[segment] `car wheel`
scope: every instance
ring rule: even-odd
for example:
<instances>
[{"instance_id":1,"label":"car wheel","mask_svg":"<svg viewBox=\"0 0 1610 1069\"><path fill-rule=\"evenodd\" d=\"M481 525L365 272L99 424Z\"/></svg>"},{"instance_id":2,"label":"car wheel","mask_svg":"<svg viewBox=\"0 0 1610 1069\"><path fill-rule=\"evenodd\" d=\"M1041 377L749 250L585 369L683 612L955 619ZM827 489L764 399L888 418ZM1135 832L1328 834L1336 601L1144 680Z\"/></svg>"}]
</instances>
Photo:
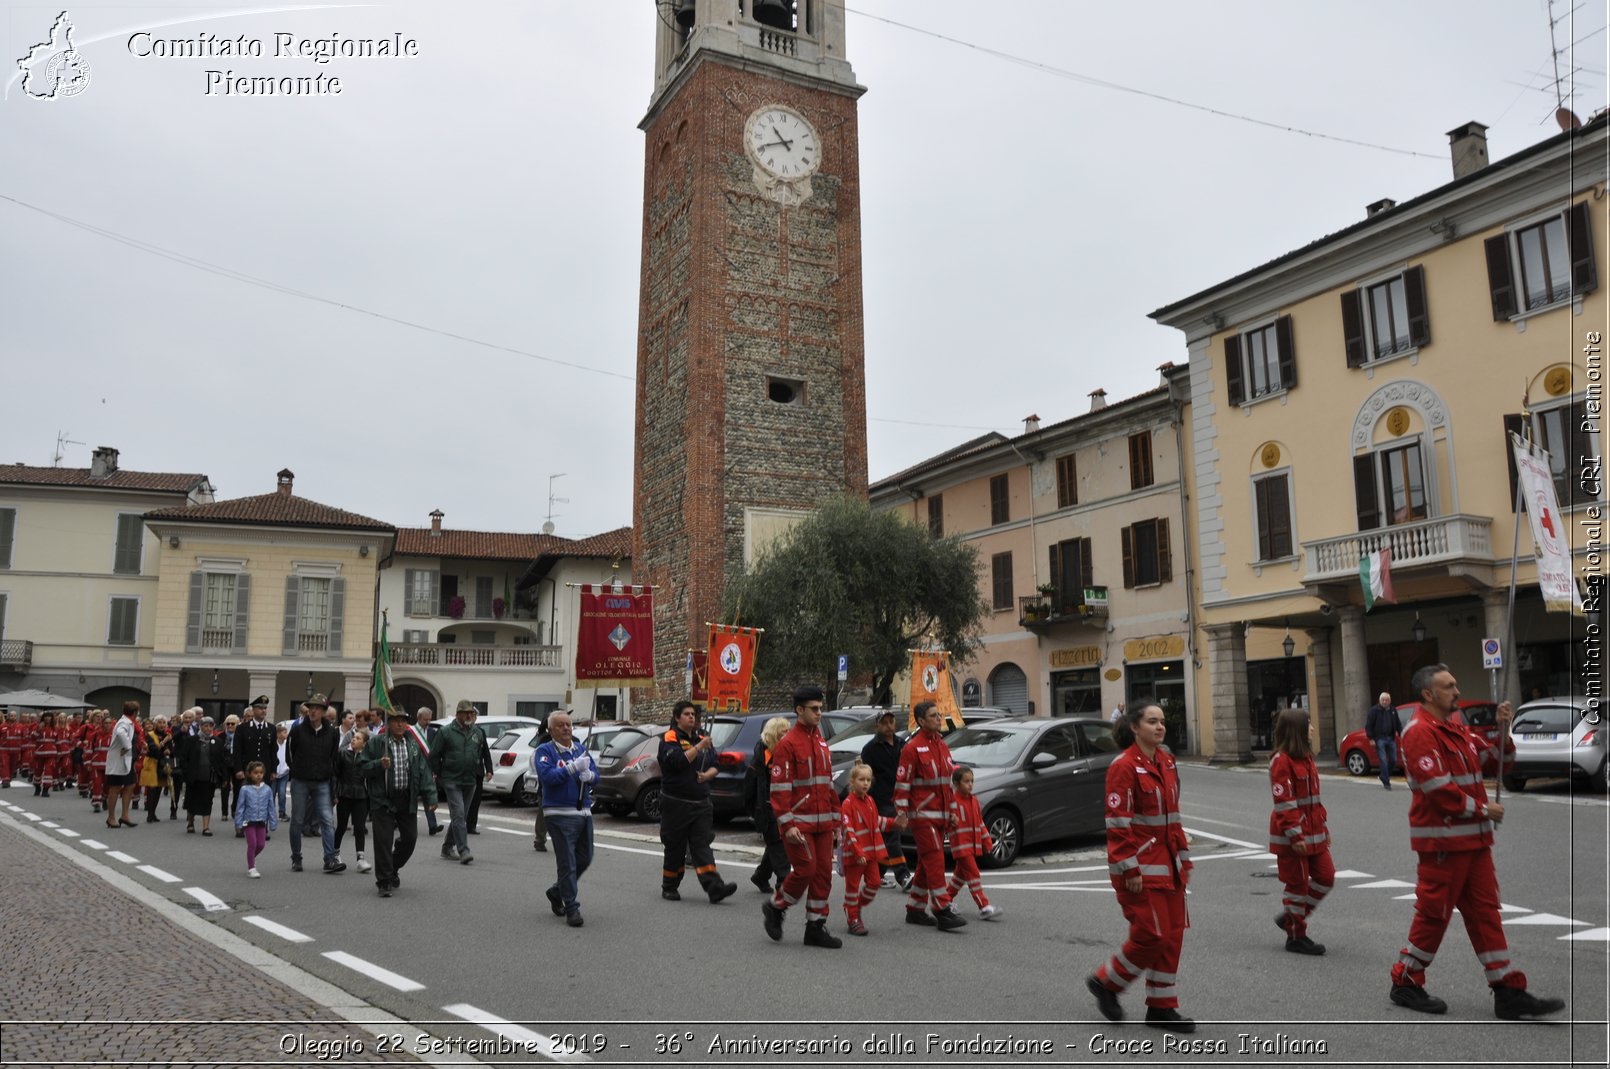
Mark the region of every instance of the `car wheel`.
<instances>
[{"instance_id":1,"label":"car wheel","mask_svg":"<svg viewBox=\"0 0 1610 1069\"><path fill-rule=\"evenodd\" d=\"M1513 774L1505 774L1502 780L1503 786L1507 790L1517 793L1523 792L1525 788L1526 779L1520 776Z\"/></svg>"},{"instance_id":2,"label":"car wheel","mask_svg":"<svg viewBox=\"0 0 1610 1069\"><path fill-rule=\"evenodd\" d=\"M635 804L635 808L639 816L645 820L657 823L661 817L661 796L660 783L649 783L642 788Z\"/></svg>"},{"instance_id":3,"label":"car wheel","mask_svg":"<svg viewBox=\"0 0 1610 1069\"><path fill-rule=\"evenodd\" d=\"M632 811L632 804L623 802L611 802L607 807L608 812L612 817L623 818L629 816Z\"/></svg>"},{"instance_id":4,"label":"car wheel","mask_svg":"<svg viewBox=\"0 0 1610 1069\"><path fill-rule=\"evenodd\" d=\"M1367 774L1370 766L1365 754L1359 750L1355 749L1349 751L1345 757L1345 765L1350 774L1357 776L1363 776Z\"/></svg>"},{"instance_id":5,"label":"car wheel","mask_svg":"<svg viewBox=\"0 0 1610 1069\"><path fill-rule=\"evenodd\" d=\"M534 807L539 804L540 798L538 791L535 786L527 788L527 776L522 775L514 785L510 799L517 799L520 805Z\"/></svg>"},{"instance_id":6,"label":"car wheel","mask_svg":"<svg viewBox=\"0 0 1610 1069\"><path fill-rule=\"evenodd\" d=\"M1014 862L1020 851L1022 843L1022 827L1020 819L1012 811L1005 809L996 809L985 815L984 824L993 842L993 849L980 857L981 867L993 869L1008 867Z\"/></svg>"}]
</instances>

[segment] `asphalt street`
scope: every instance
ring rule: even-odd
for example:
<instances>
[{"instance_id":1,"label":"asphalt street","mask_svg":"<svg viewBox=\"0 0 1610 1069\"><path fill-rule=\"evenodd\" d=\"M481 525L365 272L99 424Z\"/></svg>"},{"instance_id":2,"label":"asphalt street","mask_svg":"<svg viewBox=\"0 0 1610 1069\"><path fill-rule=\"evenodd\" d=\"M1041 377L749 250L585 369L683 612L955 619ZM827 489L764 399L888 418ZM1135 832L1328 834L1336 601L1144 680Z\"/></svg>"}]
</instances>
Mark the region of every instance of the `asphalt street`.
<instances>
[{"instance_id":1,"label":"asphalt street","mask_svg":"<svg viewBox=\"0 0 1610 1069\"><path fill-rule=\"evenodd\" d=\"M886 889L868 912L869 938L846 936L836 888L832 928L846 940L838 952L800 946L802 918L791 913L781 945L762 933L758 894L747 881L754 839L742 824L722 831L721 868L742 889L724 904L710 906L689 876L680 904L658 897L660 856L652 825L600 817L599 857L581 885L584 928L572 929L551 914L541 892L553 878L553 855L532 851L529 809L485 806L472 866L443 861L440 838L423 837L395 898L380 900L366 874L291 873L283 827L258 863L264 879L246 879L243 843L223 828L210 838L183 834L183 820L112 831L75 796L35 800L26 788L0 793L0 816L47 834L278 957L496 1066L542 1064L557 1040L562 1060L614 1063L709 1064L1315 1064L1604 1065L1607 1057L1607 808L1603 796L1574 796L1559 782L1514 796L1495 851L1513 959L1539 993L1565 996L1568 1010L1548 1025L1499 1022L1462 926L1453 925L1427 983L1451 1005L1447 1018L1427 1018L1388 1004L1388 971L1411 921L1414 859L1407 842L1407 788L1384 791L1375 779L1324 778L1339 885L1311 923L1310 935L1330 948L1323 959L1286 954L1273 920L1281 894L1265 841L1270 800L1261 770L1182 765L1184 812L1198 862L1180 976L1182 1010L1203 1023L1188 1048L1136 1023L1110 1024L1097 1017L1082 980L1124 937L1099 840L1063 842L986 876L986 891L1006 916L985 924L970 903L959 904L970 925L954 935L903 924L902 894ZM1133 1019L1144 1012L1137 992L1124 999ZM497 1055L486 1044L500 1034L513 1052Z\"/></svg>"}]
</instances>

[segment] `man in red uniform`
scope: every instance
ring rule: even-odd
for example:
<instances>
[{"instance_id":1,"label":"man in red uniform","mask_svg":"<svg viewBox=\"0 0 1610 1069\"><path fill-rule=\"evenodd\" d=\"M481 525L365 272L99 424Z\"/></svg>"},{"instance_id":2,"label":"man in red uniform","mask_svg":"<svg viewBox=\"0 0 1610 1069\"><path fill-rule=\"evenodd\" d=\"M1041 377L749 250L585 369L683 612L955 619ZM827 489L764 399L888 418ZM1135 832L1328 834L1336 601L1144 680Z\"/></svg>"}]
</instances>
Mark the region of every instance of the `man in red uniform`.
<instances>
[{"instance_id":1,"label":"man in red uniform","mask_svg":"<svg viewBox=\"0 0 1610 1069\"><path fill-rule=\"evenodd\" d=\"M0 725L0 788L9 788L18 763L21 746L22 728L15 711L8 711Z\"/></svg>"},{"instance_id":2,"label":"man in red uniform","mask_svg":"<svg viewBox=\"0 0 1610 1069\"><path fill-rule=\"evenodd\" d=\"M954 931L967 923L952 907L944 870L944 835L955 828L955 819L951 812L953 761L941 734L945 714L932 701L923 701L912 709L919 728L904 745L896 773L895 803L898 815L910 823L918 854L916 873L909 890L906 923L938 927L942 931ZM932 916L926 911L931 904Z\"/></svg>"},{"instance_id":3,"label":"man in red uniform","mask_svg":"<svg viewBox=\"0 0 1610 1069\"><path fill-rule=\"evenodd\" d=\"M1415 914L1406 943L1392 969L1391 1002L1405 1008L1430 1014L1445 1014L1448 1004L1424 990L1425 971L1434 959L1455 908L1459 910L1494 997L1494 1014L1501 1019L1521 1019L1564 1009L1563 999L1534 997L1527 990L1525 974L1512 968L1500 916L1500 898L1491 852L1494 826L1503 820L1504 806L1488 802L1482 775L1483 751L1489 748L1485 740L1450 719L1461 697L1456 680L1446 665L1438 664L1418 669L1411 688L1420 695L1425 715L1416 716L1402 734L1403 764L1412 794L1409 816L1411 847L1418 855ZM1497 707L1497 722L1506 726L1514 712L1506 701Z\"/></svg>"},{"instance_id":4,"label":"man in red uniform","mask_svg":"<svg viewBox=\"0 0 1610 1069\"><path fill-rule=\"evenodd\" d=\"M804 686L794 693L796 723L778 742L772 754L770 799L791 870L771 899L762 903L765 933L774 941L781 941L785 910L805 896L807 919L803 941L805 945L837 949L843 942L826 931L833 874L835 837L842 818L833 780L832 756L820 732L824 695L818 686Z\"/></svg>"}]
</instances>

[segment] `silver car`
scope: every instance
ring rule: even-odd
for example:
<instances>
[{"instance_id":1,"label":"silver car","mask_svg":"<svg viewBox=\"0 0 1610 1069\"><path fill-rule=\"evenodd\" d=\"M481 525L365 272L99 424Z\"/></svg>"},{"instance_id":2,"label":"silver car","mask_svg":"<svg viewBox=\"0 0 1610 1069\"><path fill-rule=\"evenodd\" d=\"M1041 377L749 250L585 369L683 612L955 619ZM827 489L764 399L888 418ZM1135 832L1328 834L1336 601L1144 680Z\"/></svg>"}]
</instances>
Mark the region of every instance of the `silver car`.
<instances>
[{"instance_id":1,"label":"silver car","mask_svg":"<svg viewBox=\"0 0 1610 1069\"><path fill-rule=\"evenodd\" d=\"M482 792L488 797L497 798L507 803L532 806L537 804L536 782L529 776L531 754L536 747L540 732L540 727L522 727L516 730L506 731L491 743L490 748L493 766L493 776Z\"/></svg>"},{"instance_id":2,"label":"silver car","mask_svg":"<svg viewBox=\"0 0 1610 1069\"><path fill-rule=\"evenodd\" d=\"M1569 777L1588 780L1594 790L1607 791L1607 735L1601 704L1577 697L1555 697L1535 700L1522 705L1516 712L1510 729L1515 751L1503 780L1506 790L1521 791L1529 779L1548 777Z\"/></svg>"}]
</instances>

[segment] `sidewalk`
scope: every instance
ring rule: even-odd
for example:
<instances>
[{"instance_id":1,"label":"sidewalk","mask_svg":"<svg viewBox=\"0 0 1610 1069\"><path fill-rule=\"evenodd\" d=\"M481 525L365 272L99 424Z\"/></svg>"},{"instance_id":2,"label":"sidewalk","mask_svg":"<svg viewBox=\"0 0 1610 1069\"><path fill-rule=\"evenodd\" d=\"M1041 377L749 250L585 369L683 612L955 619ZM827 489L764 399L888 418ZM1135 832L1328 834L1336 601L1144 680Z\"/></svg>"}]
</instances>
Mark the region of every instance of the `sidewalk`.
<instances>
[{"instance_id":1,"label":"sidewalk","mask_svg":"<svg viewBox=\"0 0 1610 1069\"><path fill-rule=\"evenodd\" d=\"M23 831L14 815L0 813L0 938L13 982L0 986L0 1065L89 1065L244 1066L316 1064L316 1044L328 1042L331 1052L361 1041L364 1054L340 1059L361 1064L421 1064L410 1055L376 1055L376 1036L359 1024L339 1019L341 1011L318 1003L271 975L263 966L237 956L215 939L204 939L119 887L134 884L118 874L106 876L57 848L40 843L37 830Z\"/></svg>"}]
</instances>

